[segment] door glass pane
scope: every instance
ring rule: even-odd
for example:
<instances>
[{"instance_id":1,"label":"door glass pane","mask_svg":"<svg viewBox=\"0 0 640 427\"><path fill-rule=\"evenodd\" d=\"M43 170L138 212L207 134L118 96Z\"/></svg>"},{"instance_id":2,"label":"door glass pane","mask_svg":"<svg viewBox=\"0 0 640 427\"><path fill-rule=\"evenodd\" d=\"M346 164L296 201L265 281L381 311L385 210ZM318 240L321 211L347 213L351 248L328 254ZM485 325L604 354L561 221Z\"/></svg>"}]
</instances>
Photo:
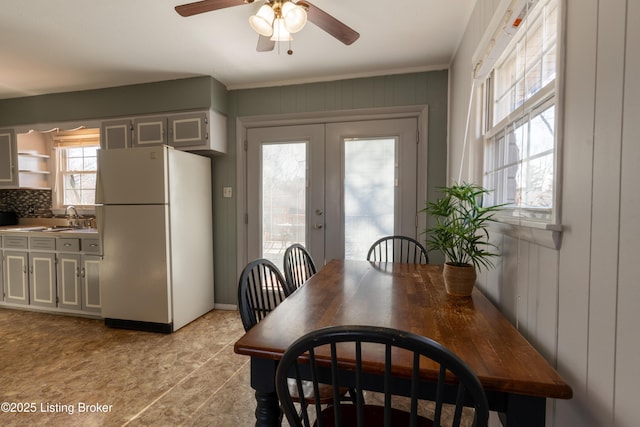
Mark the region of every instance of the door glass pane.
<instances>
[{"instance_id":1,"label":"door glass pane","mask_svg":"<svg viewBox=\"0 0 640 427\"><path fill-rule=\"evenodd\" d=\"M370 245L380 237L394 234L396 151L396 141L393 137L383 139L345 139L344 203L345 259L365 259Z\"/></svg>"},{"instance_id":2,"label":"door glass pane","mask_svg":"<svg viewBox=\"0 0 640 427\"><path fill-rule=\"evenodd\" d=\"M262 150L262 256L270 260L282 270L284 250L292 243L299 243L305 246L306 214L306 192L307 146L306 142L263 144Z\"/></svg>"}]
</instances>

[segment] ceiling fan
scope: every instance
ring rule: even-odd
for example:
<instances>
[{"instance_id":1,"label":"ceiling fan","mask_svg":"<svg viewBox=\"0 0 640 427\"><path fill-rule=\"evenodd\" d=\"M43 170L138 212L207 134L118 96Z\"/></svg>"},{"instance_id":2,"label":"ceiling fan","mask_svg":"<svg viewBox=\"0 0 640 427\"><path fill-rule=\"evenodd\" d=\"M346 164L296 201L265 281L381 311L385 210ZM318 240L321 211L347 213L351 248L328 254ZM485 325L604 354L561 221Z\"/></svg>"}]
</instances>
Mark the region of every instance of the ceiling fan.
<instances>
[{"instance_id":1,"label":"ceiling fan","mask_svg":"<svg viewBox=\"0 0 640 427\"><path fill-rule=\"evenodd\" d=\"M266 0L265 4L260 8L256 14L250 17L250 23L252 27L259 35L257 51L269 51L273 50L277 41L288 41L292 40L291 34L301 30L307 19L346 45L351 45L360 37L359 33L329 14L306 0ZM176 12L181 16L186 17L225 8L254 2L256 0L203 0L180 5L175 7ZM292 54L291 48L287 53Z\"/></svg>"}]
</instances>

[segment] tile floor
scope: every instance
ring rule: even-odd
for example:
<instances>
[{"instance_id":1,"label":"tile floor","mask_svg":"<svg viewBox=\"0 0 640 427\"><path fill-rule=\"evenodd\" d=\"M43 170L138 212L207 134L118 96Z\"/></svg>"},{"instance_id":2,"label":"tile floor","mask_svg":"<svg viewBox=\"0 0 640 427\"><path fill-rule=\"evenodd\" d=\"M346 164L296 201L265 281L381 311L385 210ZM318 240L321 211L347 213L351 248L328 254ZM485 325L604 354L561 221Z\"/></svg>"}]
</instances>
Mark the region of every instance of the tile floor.
<instances>
[{"instance_id":1,"label":"tile floor","mask_svg":"<svg viewBox=\"0 0 640 427\"><path fill-rule=\"evenodd\" d=\"M238 312L218 310L212 311L172 334L163 334L106 328L101 320L88 319L0 308L0 426L62 426L66 427L121 426L140 426L169 427L178 426L249 427L255 424L255 400L249 377L249 358L233 353L233 344L244 333ZM365 394L368 403L383 403L376 394ZM10 403L8 412L4 402Z\"/></svg>"},{"instance_id":2,"label":"tile floor","mask_svg":"<svg viewBox=\"0 0 640 427\"><path fill-rule=\"evenodd\" d=\"M255 401L249 383L249 358L233 353L233 344L243 333L238 312L214 310L174 333L168 335L106 328L101 320L96 320L13 310L0 308L0 401L14 404L13 409L32 410L36 412L9 413L0 408L0 426L249 426L254 425Z\"/></svg>"}]
</instances>

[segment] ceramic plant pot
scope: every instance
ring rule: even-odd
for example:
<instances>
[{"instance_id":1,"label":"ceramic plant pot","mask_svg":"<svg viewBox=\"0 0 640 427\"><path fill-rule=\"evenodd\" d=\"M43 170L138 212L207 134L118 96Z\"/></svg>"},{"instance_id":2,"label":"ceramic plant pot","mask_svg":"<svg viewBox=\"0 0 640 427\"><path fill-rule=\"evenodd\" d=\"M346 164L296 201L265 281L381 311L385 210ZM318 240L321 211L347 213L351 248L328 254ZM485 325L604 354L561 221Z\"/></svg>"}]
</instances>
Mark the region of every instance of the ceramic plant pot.
<instances>
[{"instance_id":1,"label":"ceramic plant pot","mask_svg":"<svg viewBox=\"0 0 640 427\"><path fill-rule=\"evenodd\" d=\"M445 263L443 273L446 290L449 295L466 297L470 296L476 281L476 272L473 265L459 266L452 265L448 263Z\"/></svg>"}]
</instances>

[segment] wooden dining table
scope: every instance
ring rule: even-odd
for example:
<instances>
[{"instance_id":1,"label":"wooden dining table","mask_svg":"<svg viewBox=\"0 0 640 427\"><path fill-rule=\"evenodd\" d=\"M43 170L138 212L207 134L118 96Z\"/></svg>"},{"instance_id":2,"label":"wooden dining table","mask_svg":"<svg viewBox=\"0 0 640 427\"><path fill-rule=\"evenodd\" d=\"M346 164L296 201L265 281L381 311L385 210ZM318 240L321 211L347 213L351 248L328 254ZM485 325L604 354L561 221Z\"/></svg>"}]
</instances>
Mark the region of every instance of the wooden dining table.
<instances>
[{"instance_id":1,"label":"wooden dining table","mask_svg":"<svg viewBox=\"0 0 640 427\"><path fill-rule=\"evenodd\" d=\"M256 426L280 426L281 415L275 387L275 372L279 361L286 349L298 338L311 331L334 325L368 325L389 327L412 332L436 340L462 358L479 378L485 390L491 410L498 412L503 425L510 427L545 426L546 398L571 399L572 389L545 359L479 290L475 288L470 298L449 296L444 289L441 265L424 265L341 260L332 260L258 324L251 329L235 343L234 352L251 357L251 386L255 391L256 403ZM362 361L366 365L366 353Z\"/></svg>"}]
</instances>

